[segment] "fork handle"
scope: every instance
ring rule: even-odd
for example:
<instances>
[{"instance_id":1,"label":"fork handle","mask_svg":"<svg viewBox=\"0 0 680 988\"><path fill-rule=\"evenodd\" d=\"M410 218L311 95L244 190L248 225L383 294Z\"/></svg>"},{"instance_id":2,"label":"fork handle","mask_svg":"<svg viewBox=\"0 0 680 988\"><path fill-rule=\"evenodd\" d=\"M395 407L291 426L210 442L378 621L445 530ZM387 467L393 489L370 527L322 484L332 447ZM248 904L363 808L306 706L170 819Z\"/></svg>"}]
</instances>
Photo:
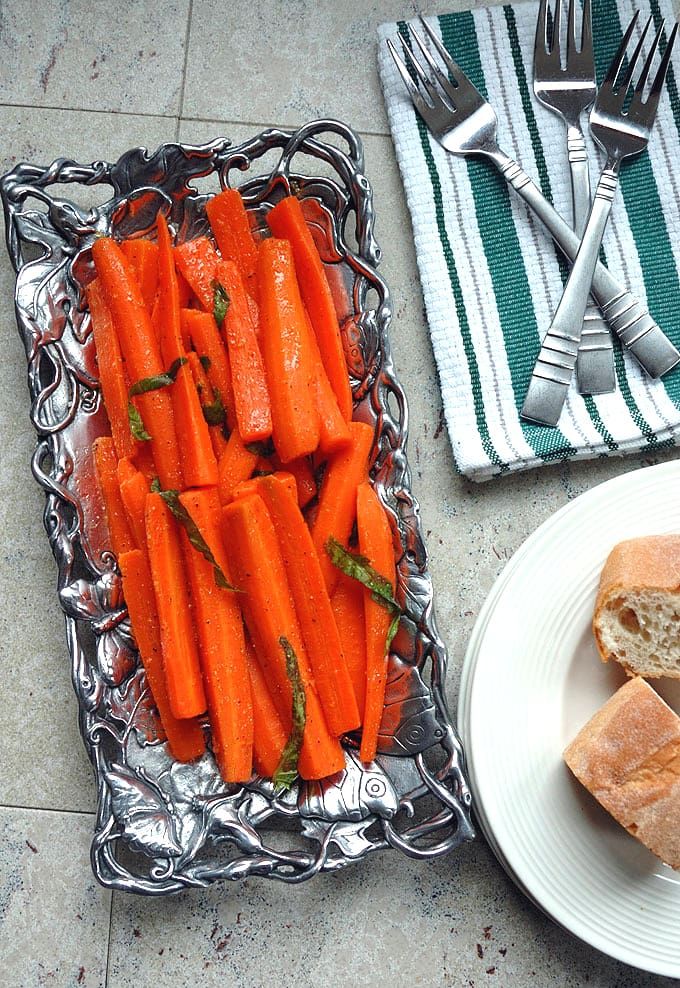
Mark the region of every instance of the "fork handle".
<instances>
[{"instance_id":1,"label":"fork handle","mask_svg":"<svg viewBox=\"0 0 680 988\"><path fill-rule=\"evenodd\" d=\"M550 327L542 343L521 413L523 418L551 426L557 425L576 364L590 288L600 247L618 182L618 162L611 162L603 171L596 190L592 207L580 247Z\"/></svg>"},{"instance_id":2,"label":"fork handle","mask_svg":"<svg viewBox=\"0 0 680 988\"><path fill-rule=\"evenodd\" d=\"M611 328L648 374L653 378L658 378L673 368L680 360L680 352L665 335L639 300L615 279L607 269L598 261L592 282L591 291ZM495 149L486 153L513 189L518 193L549 232L569 261L574 261L580 245L580 239L550 204L519 164L503 152Z\"/></svg>"},{"instance_id":3,"label":"fork handle","mask_svg":"<svg viewBox=\"0 0 680 988\"><path fill-rule=\"evenodd\" d=\"M573 227L578 236L582 237L587 223L591 205L590 181L587 154L584 136L581 128L570 124L567 129L567 142L568 156L571 178Z\"/></svg>"}]
</instances>

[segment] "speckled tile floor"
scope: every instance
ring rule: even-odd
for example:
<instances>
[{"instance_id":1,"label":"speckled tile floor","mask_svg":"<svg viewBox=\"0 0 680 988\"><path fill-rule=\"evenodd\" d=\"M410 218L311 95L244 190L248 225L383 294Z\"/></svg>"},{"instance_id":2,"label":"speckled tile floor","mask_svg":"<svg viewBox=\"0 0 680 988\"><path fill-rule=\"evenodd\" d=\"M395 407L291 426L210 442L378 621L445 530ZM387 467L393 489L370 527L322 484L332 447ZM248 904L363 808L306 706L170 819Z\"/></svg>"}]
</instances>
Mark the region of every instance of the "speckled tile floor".
<instances>
[{"instance_id":1,"label":"speckled tile floor","mask_svg":"<svg viewBox=\"0 0 680 988\"><path fill-rule=\"evenodd\" d=\"M388 853L347 871L292 889L258 879L157 901L104 891L94 881L87 857L95 807L91 772L77 732L77 715L55 587L56 573L42 526L42 498L29 473L34 437L29 421L24 357L14 325L11 268L4 254L0 259L0 297L5 350L0 367L0 725L0 985L9 988L105 986L109 988L197 985L390 986L651 986L667 982L608 959L555 927L515 889L481 839L448 858L421 864ZM449 697L455 709L461 663L472 626L493 581L524 538L566 501L609 477L650 464L649 456L558 466L478 486L457 475L442 418L437 377L424 318L410 227L380 94L375 63L375 29L380 22L410 13L412 0L233 0L159 0L154 5L121 0L113 7L98 0L4 0L0 7L0 171L23 159L45 162L60 154L83 160L114 158L127 147L177 138L196 141L220 135L241 139L270 124L296 125L316 115L338 115L365 137L367 172L374 185L384 272L394 295L393 347L397 368L410 400L410 459L428 541L440 629L450 651ZM427 13L468 6L464 0L435 0L421 5ZM679 455L673 450L654 458L654 463Z\"/></svg>"}]
</instances>

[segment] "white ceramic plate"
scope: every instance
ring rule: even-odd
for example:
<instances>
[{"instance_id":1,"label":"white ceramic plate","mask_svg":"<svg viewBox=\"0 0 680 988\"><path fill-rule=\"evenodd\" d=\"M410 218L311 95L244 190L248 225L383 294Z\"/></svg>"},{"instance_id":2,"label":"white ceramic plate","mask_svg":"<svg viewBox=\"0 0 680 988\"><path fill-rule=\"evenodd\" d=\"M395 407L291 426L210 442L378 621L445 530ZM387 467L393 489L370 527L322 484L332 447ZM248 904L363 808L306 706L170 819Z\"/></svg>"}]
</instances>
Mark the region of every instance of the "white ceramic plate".
<instances>
[{"instance_id":1,"label":"white ceramic plate","mask_svg":"<svg viewBox=\"0 0 680 988\"><path fill-rule=\"evenodd\" d=\"M660 974L680 978L680 874L665 866L617 824L575 780L562 761L562 751L586 721L626 679L620 668L600 662L590 627L599 574L607 554L617 541L641 535L680 531L680 461L628 473L593 489L562 508L524 543L498 579L478 618L465 659L457 718L467 753L478 820L498 857L521 889L555 920L583 940L621 961ZM653 685L680 713L680 681L654 681Z\"/></svg>"}]
</instances>

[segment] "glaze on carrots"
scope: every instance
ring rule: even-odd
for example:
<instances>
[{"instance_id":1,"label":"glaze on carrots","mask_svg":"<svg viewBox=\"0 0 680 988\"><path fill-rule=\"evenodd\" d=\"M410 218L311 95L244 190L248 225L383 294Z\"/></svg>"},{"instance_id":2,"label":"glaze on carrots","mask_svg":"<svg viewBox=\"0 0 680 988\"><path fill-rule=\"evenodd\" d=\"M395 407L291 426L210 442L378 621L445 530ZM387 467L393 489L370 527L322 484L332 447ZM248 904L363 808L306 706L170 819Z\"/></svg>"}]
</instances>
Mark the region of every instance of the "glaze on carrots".
<instances>
[{"instance_id":1,"label":"glaze on carrots","mask_svg":"<svg viewBox=\"0 0 680 988\"><path fill-rule=\"evenodd\" d=\"M93 443L95 470L104 503L107 522L113 550L116 555L135 548L135 541L127 519L118 484L116 455L113 440L109 437L100 437Z\"/></svg>"}]
</instances>

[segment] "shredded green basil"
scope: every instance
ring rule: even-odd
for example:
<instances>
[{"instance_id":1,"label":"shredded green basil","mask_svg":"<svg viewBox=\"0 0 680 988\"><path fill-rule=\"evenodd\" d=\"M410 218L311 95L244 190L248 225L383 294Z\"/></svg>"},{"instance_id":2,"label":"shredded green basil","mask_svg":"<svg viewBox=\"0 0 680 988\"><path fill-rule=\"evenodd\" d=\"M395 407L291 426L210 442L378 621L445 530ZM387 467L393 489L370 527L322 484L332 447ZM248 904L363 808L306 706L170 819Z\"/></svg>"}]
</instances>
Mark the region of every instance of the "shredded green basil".
<instances>
[{"instance_id":1,"label":"shredded green basil","mask_svg":"<svg viewBox=\"0 0 680 988\"><path fill-rule=\"evenodd\" d=\"M226 412L219 392L216 388L214 392L215 397L213 402L202 405L203 416L208 425L213 426L224 426L226 422Z\"/></svg>"},{"instance_id":2,"label":"shredded green basil","mask_svg":"<svg viewBox=\"0 0 680 988\"><path fill-rule=\"evenodd\" d=\"M394 599L390 582L378 573L371 565L366 557L348 550L331 536L325 543L325 550L332 563L346 575L356 580L371 591L371 598L387 610L392 615L393 619L388 630L386 644L387 652L397 631L402 612L398 604Z\"/></svg>"},{"instance_id":3,"label":"shredded green basil","mask_svg":"<svg viewBox=\"0 0 680 988\"><path fill-rule=\"evenodd\" d=\"M229 307L230 301L229 297L223 285L216 279L212 281L213 293L213 314L218 327L221 329Z\"/></svg>"},{"instance_id":4,"label":"shredded green basil","mask_svg":"<svg viewBox=\"0 0 680 988\"><path fill-rule=\"evenodd\" d=\"M235 592L242 592L229 583L206 542L200 532L198 527L185 507L181 504L179 492L175 490L159 490L158 492L174 516L184 528L191 544L213 567L215 582L218 587Z\"/></svg>"},{"instance_id":5,"label":"shredded green basil","mask_svg":"<svg viewBox=\"0 0 680 988\"><path fill-rule=\"evenodd\" d=\"M134 439L141 442L149 441L153 438L146 430L140 413L130 400L128 403L128 416L131 433Z\"/></svg>"},{"instance_id":6,"label":"shredded green basil","mask_svg":"<svg viewBox=\"0 0 680 988\"><path fill-rule=\"evenodd\" d=\"M203 368L206 373L210 370L211 364L212 363L210 357L207 355L200 355L199 360Z\"/></svg>"},{"instance_id":7,"label":"shredded green basil","mask_svg":"<svg viewBox=\"0 0 680 988\"><path fill-rule=\"evenodd\" d=\"M279 638L279 643L285 654L287 675L291 683L292 691L292 724L291 731L272 779L277 794L290 789L298 774L298 762L303 742L306 719L306 695L304 685L301 678L297 657L294 650L288 640L283 636Z\"/></svg>"},{"instance_id":8,"label":"shredded green basil","mask_svg":"<svg viewBox=\"0 0 680 988\"><path fill-rule=\"evenodd\" d=\"M181 366L186 363L186 357L179 357L174 360L167 372L139 380L130 387L129 392L130 397L161 389L170 385L175 381L178 372Z\"/></svg>"},{"instance_id":9,"label":"shredded green basil","mask_svg":"<svg viewBox=\"0 0 680 988\"><path fill-rule=\"evenodd\" d=\"M275 451L273 440L270 438L265 441L257 441L245 444L245 448L250 452L260 457L267 458L273 455Z\"/></svg>"},{"instance_id":10,"label":"shredded green basil","mask_svg":"<svg viewBox=\"0 0 680 988\"><path fill-rule=\"evenodd\" d=\"M158 476L154 476L152 480L150 485L150 489L151 493L160 493L161 487L160 480Z\"/></svg>"}]
</instances>

